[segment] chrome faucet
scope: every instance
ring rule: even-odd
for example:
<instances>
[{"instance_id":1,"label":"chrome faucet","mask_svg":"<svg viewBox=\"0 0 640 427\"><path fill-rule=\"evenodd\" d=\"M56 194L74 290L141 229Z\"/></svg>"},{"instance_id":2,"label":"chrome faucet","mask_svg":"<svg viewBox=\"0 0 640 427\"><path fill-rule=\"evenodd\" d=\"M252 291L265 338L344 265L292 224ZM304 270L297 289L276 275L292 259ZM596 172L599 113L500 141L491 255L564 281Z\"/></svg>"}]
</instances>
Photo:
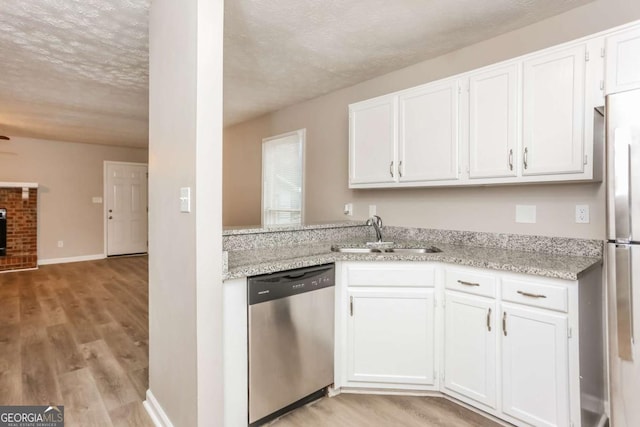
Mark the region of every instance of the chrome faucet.
<instances>
[{"instance_id":1,"label":"chrome faucet","mask_svg":"<svg viewBox=\"0 0 640 427\"><path fill-rule=\"evenodd\" d=\"M381 243L382 241L382 234L381 230L382 226L382 220L379 216L375 215L372 216L372 217L367 220L366 225L370 225L374 228L376 235L377 243Z\"/></svg>"}]
</instances>

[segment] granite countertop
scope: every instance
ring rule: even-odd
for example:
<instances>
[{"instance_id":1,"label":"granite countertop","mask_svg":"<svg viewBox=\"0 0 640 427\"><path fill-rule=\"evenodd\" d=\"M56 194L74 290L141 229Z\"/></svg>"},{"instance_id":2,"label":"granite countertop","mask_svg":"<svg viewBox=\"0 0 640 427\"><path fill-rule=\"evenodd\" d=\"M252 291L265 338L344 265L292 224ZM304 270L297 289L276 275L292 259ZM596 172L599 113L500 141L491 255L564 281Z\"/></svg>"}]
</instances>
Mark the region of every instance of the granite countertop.
<instances>
[{"instance_id":1,"label":"granite countertop","mask_svg":"<svg viewBox=\"0 0 640 427\"><path fill-rule=\"evenodd\" d=\"M277 233L287 231L317 230L334 228L357 227L364 225L364 221L343 220L341 221L315 222L300 224L278 225L264 225L244 226L226 226L223 230L223 236L227 236L251 234L272 233Z\"/></svg>"},{"instance_id":2,"label":"granite countertop","mask_svg":"<svg viewBox=\"0 0 640 427\"><path fill-rule=\"evenodd\" d=\"M435 246L443 252L420 254L408 253L342 253L330 251L332 245L344 247L366 247L366 243L361 241L351 242L344 241L340 242L321 242L259 249L228 251L228 269L223 279L231 279L269 273L291 269L341 261L430 261L484 268L570 280L576 280L585 272L591 268L602 263L602 257L570 256L536 252L529 252L495 248L446 244L437 242L417 241L408 241L396 243L392 247L426 247Z\"/></svg>"}]
</instances>

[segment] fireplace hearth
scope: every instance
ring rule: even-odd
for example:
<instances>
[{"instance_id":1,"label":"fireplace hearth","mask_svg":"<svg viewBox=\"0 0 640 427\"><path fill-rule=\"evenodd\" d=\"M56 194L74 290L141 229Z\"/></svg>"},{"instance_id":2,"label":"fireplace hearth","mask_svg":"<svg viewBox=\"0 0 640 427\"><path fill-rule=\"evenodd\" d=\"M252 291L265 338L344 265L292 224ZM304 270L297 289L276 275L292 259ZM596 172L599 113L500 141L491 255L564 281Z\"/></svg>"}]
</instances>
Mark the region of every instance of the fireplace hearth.
<instances>
[{"instance_id":1,"label":"fireplace hearth","mask_svg":"<svg viewBox=\"0 0 640 427\"><path fill-rule=\"evenodd\" d=\"M38 185L30 183L14 183L0 182L0 272L33 269L38 268L37 225Z\"/></svg>"}]
</instances>

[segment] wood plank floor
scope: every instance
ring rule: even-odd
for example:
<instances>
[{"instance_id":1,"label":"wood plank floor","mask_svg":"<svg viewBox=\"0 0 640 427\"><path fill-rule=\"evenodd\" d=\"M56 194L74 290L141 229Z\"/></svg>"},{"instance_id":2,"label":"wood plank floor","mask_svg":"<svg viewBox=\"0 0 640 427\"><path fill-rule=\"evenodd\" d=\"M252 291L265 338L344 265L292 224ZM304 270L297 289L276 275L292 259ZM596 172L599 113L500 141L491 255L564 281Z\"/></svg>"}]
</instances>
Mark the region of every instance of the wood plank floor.
<instances>
[{"instance_id":1,"label":"wood plank floor","mask_svg":"<svg viewBox=\"0 0 640 427\"><path fill-rule=\"evenodd\" d=\"M148 257L128 257L78 263L43 266L38 270L0 274L0 405L65 405L65 426L154 426L142 406L148 384Z\"/></svg>"},{"instance_id":2,"label":"wood plank floor","mask_svg":"<svg viewBox=\"0 0 640 427\"><path fill-rule=\"evenodd\" d=\"M350 394L342 394L331 398L325 398L293 411L270 423L270 427L325 427L329 426L354 427L424 427L428 426L457 427L497 427L501 425L446 399L437 397L393 396Z\"/></svg>"},{"instance_id":3,"label":"wood plank floor","mask_svg":"<svg viewBox=\"0 0 640 427\"><path fill-rule=\"evenodd\" d=\"M148 267L147 257L128 257L78 263L44 266L36 271L0 274L0 405L52 404L65 406L66 426L112 426L149 427L153 426L142 405L148 385ZM279 427L367 426L371 427L410 426L494 427L498 424L442 398L344 394L333 398L326 398L292 412L270 424Z\"/></svg>"}]
</instances>

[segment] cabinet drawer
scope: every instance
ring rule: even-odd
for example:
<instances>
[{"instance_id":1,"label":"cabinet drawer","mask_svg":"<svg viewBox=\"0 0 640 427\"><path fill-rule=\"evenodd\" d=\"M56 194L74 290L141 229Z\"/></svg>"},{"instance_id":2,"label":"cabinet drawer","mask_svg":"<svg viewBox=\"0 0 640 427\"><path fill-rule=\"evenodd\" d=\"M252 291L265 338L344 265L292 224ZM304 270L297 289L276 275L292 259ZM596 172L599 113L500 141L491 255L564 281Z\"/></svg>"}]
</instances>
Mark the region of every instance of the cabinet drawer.
<instances>
[{"instance_id":1,"label":"cabinet drawer","mask_svg":"<svg viewBox=\"0 0 640 427\"><path fill-rule=\"evenodd\" d=\"M474 271L470 271L459 269L445 269L445 285L446 289L454 290L472 294L490 297L495 297L496 282L497 280L496 276L489 274L482 274Z\"/></svg>"},{"instance_id":2,"label":"cabinet drawer","mask_svg":"<svg viewBox=\"0 0 640 427\"><path fill-rule=\"evenodd\" d=\"M347 283L349 287L356 286L392 286L415 287L431 287L435 286L435 267L408 263L400 263L392 266L371 264L353 265L347 267Z\"/></svg>"},{"instance_id":3,"label":"cabinet drawer","mask_svg":"<svg viewBox=\"0 0 640 427\"><path fill-rule=\"evenodd\" d=\"M508 279L504 279L502 285L502 300L565 312L568 312L568 292L566 287L526 281Z\"/></svg>"}]
</instances>

